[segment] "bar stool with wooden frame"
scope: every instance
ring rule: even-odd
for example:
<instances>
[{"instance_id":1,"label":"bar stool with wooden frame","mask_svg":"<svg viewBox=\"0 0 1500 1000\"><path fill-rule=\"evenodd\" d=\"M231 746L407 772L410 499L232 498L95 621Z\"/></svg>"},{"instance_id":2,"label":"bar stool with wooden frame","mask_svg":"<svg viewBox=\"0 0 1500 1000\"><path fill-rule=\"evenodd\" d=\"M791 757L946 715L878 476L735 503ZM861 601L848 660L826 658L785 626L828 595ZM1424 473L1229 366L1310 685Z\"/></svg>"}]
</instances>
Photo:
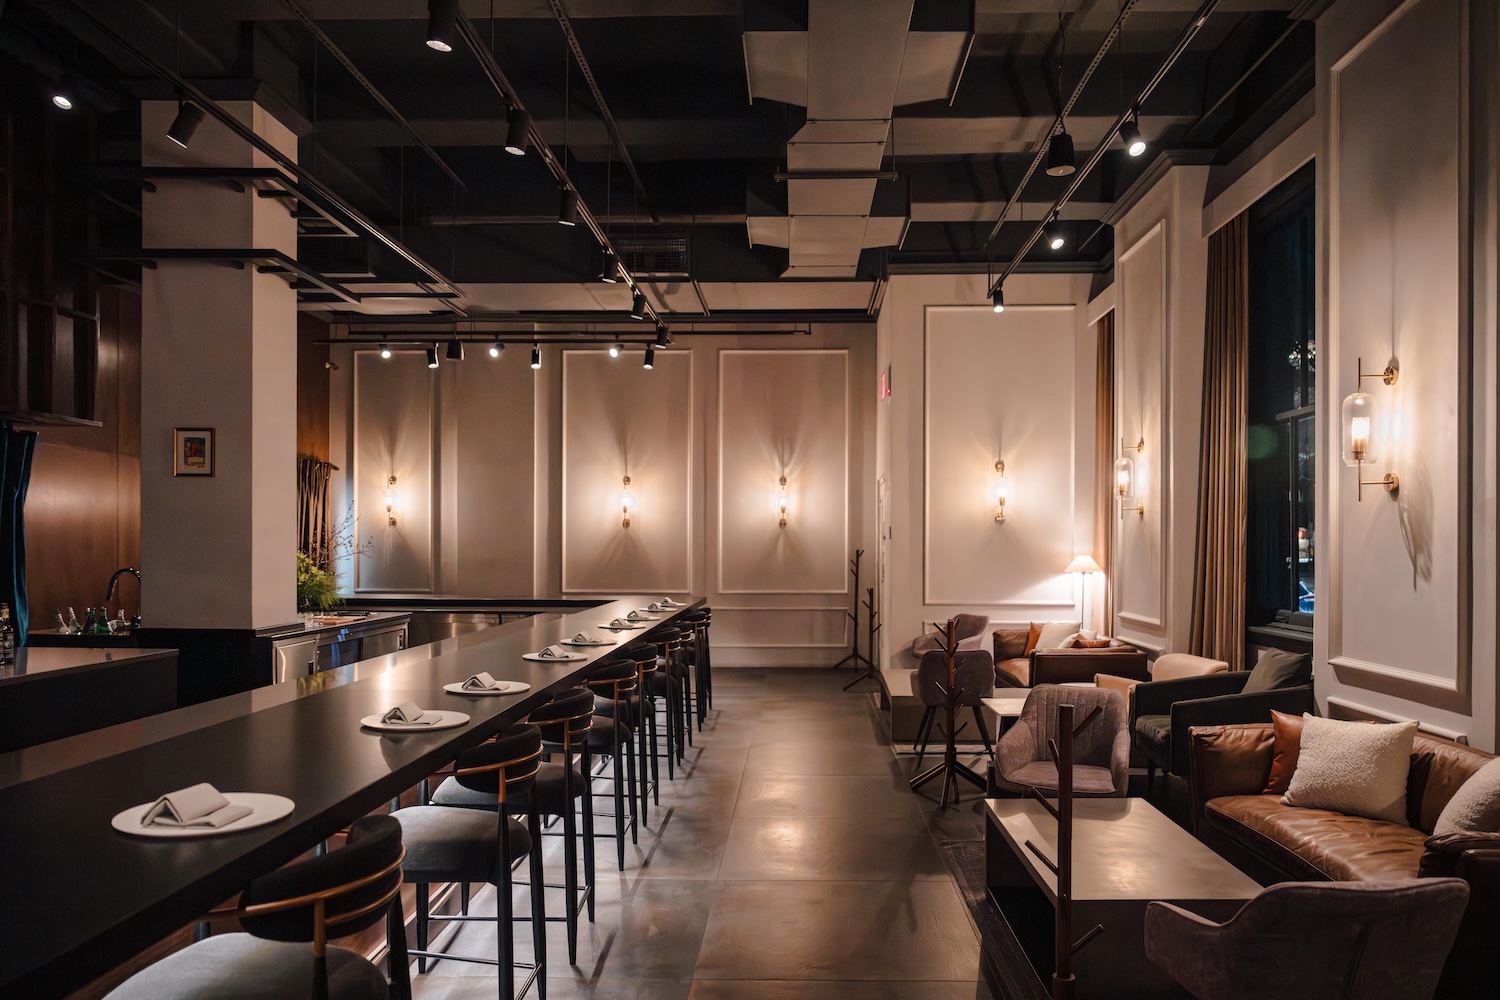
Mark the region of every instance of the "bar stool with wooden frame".
<instances>
[{"instance_id":1,"label":"bar stool with wooden frame","mask_svg":"<svg viewBox=\"0 0 1500 1000\"><path fill-rule=\"evenodd\" d=\"M712 618L712 608L702 607L686 613L681 620L691 630L692 642L685 647L684 658L692 669L694 690L691 703L697 722L697 727L700 732L712 705L712 682L709 634Z\"/></svg>"},{"instance_id":2,"label":"bar stool with wooden frame","mask_svg":"<svg viewBox=\"0 0 1500 1000\"><path fill-rule=\"evenodd\" d=\"M539 815L534 803L528 805L526 827L510 817L507 806L519 796L530 796L539 773L543 743L541 729L531 724L508 726L492 740L462 754L455 763L452 777L445 781L491 803L487 811L439 804L410 806L391 813L402 827L409 851L404 866L406 880L417 885L417 948L409 953L418 959L418 972L425 972L428 960L452 960L497 966L502 1000L522 996L535 982L539 997L545 997L545 916ZM497 956L493 959L429 950L429 923L494 920L497 926ZM431 914L429 889L432 884L486 882L496 887L497 917ZM534 962L514 962L513 868L529 856ZM531 970L517 994L515 968Z\"/></svg>"},{"instance_id":3,"label":"bar stool with wooden frame","mask_svg":"<svg viewBox=\"0 0 1500 1000\"><path fill-rule=\"evenodd\" d=\"M623 648L620 653L635 666L637 675L636 690L624 703L625 717L634 731L636 742L636 755L640 760L639 809L639 824L648 825L650 801L660 806L658 778L657 730L649 679L657 671L657 657L655 647L650 645L637 645ZM622 708L612 700L596 693L595 710L600 715L611 717Z\"/></svg>"},{"instance_id":4,"label":"bar stool with wooden frame","mask_svg":"<svg viewBox=\"0 0 1500 1000\"><path fill-rule=\"evenodd\" d=\"M656 674L649 679L648 689L653 695L660 694L664 698L666 722L666 754L669 780L674 780L674 763L683 764L686 746L691 744L691 732L688 724L686 683L687 671L680 658L684 640L684 633L676 627L657 628L646 635L646 642L655 644L658 653Z\"/></svg>"},{"instance_id":5,"label":"bar stool with wooden frame","mask_svg":"<svg viewBox=\"0 0 1500 1000\"><path fill-rule=\"evenodd\" d=\"M595 667L585 678L585 685L595 694L596 712L589 735L590 747L594 755L607 754L611 760L615 826L618 867L623 872L625 857L624 841L625 827L628 820L631 844L638 844L636 755L630 705L639 687L637 665L631 660L619 660ZM605 698L614 711L600 713L596 706L600 698Z\"/></svg>"},{"instance_id":6,"label":"bar stool with wooden frame","mask_svg":"<svg viewBox=\"0 0 1500 1000\"><path fill-rule=\"evenodd\" d=\"M246 932L214 935L173 954L136 974L109 994L106 1000L167 1000L210 996L227 1000L271 998L337 1000L387 996L395 1000L410 1000L411 990L400 899L404 854L401 825L387 816L371 816L353 823L344 847L276 870L253 881L233 908L212 911L208 916L238 919ZM354 952L328 945L329 939L347 936L374 926L382 918L387 919L389 983L376 967ZM311 943L311 952L297 945Z\"/></svg>"}]
</instances>

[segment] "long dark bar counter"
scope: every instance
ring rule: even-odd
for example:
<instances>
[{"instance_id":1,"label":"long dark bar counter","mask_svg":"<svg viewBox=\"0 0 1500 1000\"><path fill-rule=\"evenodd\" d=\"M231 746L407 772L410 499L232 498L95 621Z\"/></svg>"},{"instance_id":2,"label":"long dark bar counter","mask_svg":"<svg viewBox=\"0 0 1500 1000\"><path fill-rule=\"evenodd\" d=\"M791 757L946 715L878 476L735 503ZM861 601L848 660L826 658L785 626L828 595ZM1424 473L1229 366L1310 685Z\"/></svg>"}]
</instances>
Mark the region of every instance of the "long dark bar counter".
<instances>
[{"instance_id":1,"label":"long dark bar counter","mask_svg":"<svg viewBox=\"0 0 1500 1000\"><path fill-rule=\"evenodd\" d=\"M539 615L438 644L441 650L412 649L340 670L163 715L0 758L0 851L0 997L59 997L92 981L241 890L251 879L292 860L526 714L645 630L614 634L618 646L587 649L588 658L559 665L525 661L520 657L645 605L652 597L631 596L566 615ZM185 841L152 841L120 835L110 827L111 816L128 807L202 780L226 790L283 794L297 805L286 820L245 832ZM405 701L469 713L471 722L456 729L391 736L361 731L359 719ZM533 686L518 696L465 698L448 694L441 687L482 670ZM702 600L689 598L687 608L662 613L656 627L673 621Z\"/></svg>"}]
</instances>

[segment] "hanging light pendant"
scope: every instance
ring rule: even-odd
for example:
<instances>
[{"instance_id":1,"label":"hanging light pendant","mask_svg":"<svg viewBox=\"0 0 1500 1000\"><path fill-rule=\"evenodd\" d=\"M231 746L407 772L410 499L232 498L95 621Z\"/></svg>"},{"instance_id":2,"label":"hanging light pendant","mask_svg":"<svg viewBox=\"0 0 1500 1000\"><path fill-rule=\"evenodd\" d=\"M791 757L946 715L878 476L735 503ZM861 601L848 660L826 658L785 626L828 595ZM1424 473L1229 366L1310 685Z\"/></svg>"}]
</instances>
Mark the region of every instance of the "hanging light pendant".
<instances>
[{"instance_id":1,"label":"hanging light pendant","mask_svg":"<svg viewBox=\"0 0 1500 1000\"><path fill-rule=\"evenodd\" d=\"M447 344L446 349L446 359L450 361L460 361L464 360L464 348L462 342L456 338L452 338Z\"/></svg>"},{"instance_id":2,"label":"hanging light pendant","mask_svg":"<svg viewBox=\"0 0 1500 1000\"><path fill-rule=\"evenodd\" d=\"M1003 290L1003 285L996 287L991 296L993 310L996 314L1005 312L1005 308Z\"/></svg>"},{"instance_id":3,"label":"hanging light pendant","mask_svg":"<svg viewBox=\"0 0 1500 1000\"><path fill-rule=\"evenodd\" d=\"M62 75L52 93L51 101L60 110L72 110L78 101L79 85L78 77L70 71Z\"/></svg>"},{"instance_id":4,"label":"hanging light pendant","mask_svg":"<svg viewBox=\"0 0 1500 1000\"><path fill-rule=\"evenodd\" d=\"M426 43L428 47L440 52L447 53L452 51L459 8L458 0L429 0L429 17Z\"/></svg>"},{"instance_id":5,"label":"hanging light pendant","mask_svg":"<svg viewBox=\"0 0 1500 1000\"><path fill-rule=\"evenodd\" d=\"M655 354L655 345L647 345L644 356L642 369L650 370L654 368Z\"/></svg>"},{"instance_id":6,"label":"hanging light pendant","mask_svg":"<svg viewBox=\"0 0 1500 1000\"><path fill-rule=\"evenodd\" d=\"M617 255L612 250L604 249L601 255L601 262L600 279L607 283L617 283L619 279L619 263Z\"/></svg>"},{"instance_id":7,"label":"hanging light pendant","mask_svg":"<svg viewBox=\"0 0 1500 1000\"><path fill-rule=\"evenodd\" d=\"M429 369L437 369L439 366L439 357L436 345L426 349L426 364Z\"/></svg>"},{"instance_id":8,"label":"hanging light pendant","mask_svg":"<svg viewBox=\"0 0 1500 1000\"><path fill-rule=\"evenodd\" d=\"M644 294L640 289L636 289L633 296L631 312L630 313L631 318L635 320L641 320L645 318L646 304L646 300Z\"/></svg>"},{"instance_id":9,"label":"hanging light pendant","mask_svg":"<svg viewBox=\"0 0 1500 1000\"><path fill-rule=\"evenodd\" d=\"M530 137L531 117L529 113L519 108L512 108L508 114L508 122L507 133L504 149L512 155L522 156L526 153Z\"/></svg>"},{"instance_id":10,"label":"hanging light pendant","mask_svg":"<svg viewBox=\"0 0 1500 1000\"><path fill-rule=\"evenodd\" d=\"M1118 132L1119 138L1125 146L1129 155L1133 157L1139 156L1146 150L1147 145L1141 134L1138 124L1138 112L1133 109L1131 114L1122 125Z\"/></svg>"},{"instance_id":11,"label":"hanging light pendant","mask_svg":"<svg viewBox=\"0 0 1500 1000\"><path fill-rule=\"evenodd\" d=\"M534 344L532 349L531 356L530 367L534 370L538 370L542 367L539 345Z\"/></svg>"},{"instance_id":12,"label":"hanging light pendant","mask_svg":"<svg viewBox=\"0 0 1500 1000\"><path fill-rule=\"evenodd\" d=\"M1044 227L1043 232L1045 242L1050 250L1059 250L1066 244L1066 230L1061 221L1054 216Z\"/></svg>"},{"instance_id":13,"label":"hanging light pendant","mask_svg":"<svg viewBox=\"0 0 1500 1000\"><path fill-rule=\"evenodd\" d=\"M1074 147L1071 137L1064 128L1052 137L1048 147L1046 173L1050 176L1058 177L1071 175L1075 172Z\"/></svg>"},{"instance_id":14,"label":"hanging light pendant","mask_svg":"<svg viewBox=\"0 0 1500 1000\"><path fill-rule=\"evenodd\" d=\"M570 188L561 188L560 193L559 209L557 220L559 224L570 227L576 226L578 218L579 200L577 192Z\"/></svg>"}]
</instances>

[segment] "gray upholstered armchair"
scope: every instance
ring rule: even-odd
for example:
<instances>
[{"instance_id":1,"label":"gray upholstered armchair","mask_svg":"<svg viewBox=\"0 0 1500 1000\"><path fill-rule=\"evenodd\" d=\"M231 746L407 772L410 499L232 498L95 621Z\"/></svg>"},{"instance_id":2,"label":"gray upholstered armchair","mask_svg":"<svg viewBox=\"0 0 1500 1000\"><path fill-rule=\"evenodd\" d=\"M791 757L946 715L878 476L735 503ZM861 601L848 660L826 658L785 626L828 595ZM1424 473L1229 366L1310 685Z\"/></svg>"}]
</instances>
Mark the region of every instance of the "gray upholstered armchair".
<instances>
[{"instance_id":1,"label":"gray upholstered armchair","mask_svg":"<svg viewBox=\"0 0 1500 1000\"><path fill-rule=\"evenodd\" d=\"M960 652L984 649L989 619L984 616L968 614L959 614L954 618L956 646L956 652ZM908 653L913 659L920 661L926 653L943 649L943 639L937 631L930 631L913 641Z\"/></svg>"},{"instance_id":2,"label":"gray upholstered armchair","mask_svg":"<svg viewBox=\"0 0 1500 1000\"><path fill-rule=\"evenodd\" d=\"M1333 882L1283 883L1269 887L1224 924L1218 924L1169 903L1150 902L1145 917L1145 949L1148 956L1199 1000L1425 1000L1432 997L1470 895L1467 883L1457 878L1423 878L1396 882Z\"/></svg>"},{"instance_id":3,"label":"gray upholstered armchair","mask_svg":"<svg viewBox=\"0 0 1500 1000\"><path fill-rule=\"evenodd\" d=\"M1095 687L1041 685L1032 689L1019 718L1001 739L996 749L995 786L1005 791L1024 795L1032 786L1045 793L1057 794L1058 773L1047 741L1057 735L1057 708L1066 703L1074 706L1075 725L1082 722L1097 706L1102 711L1074 740L1073 790L1077 797L1125 797L1127 788L1130 742L1125 701L1118 692Z\"/></svg>"}]
</instances>

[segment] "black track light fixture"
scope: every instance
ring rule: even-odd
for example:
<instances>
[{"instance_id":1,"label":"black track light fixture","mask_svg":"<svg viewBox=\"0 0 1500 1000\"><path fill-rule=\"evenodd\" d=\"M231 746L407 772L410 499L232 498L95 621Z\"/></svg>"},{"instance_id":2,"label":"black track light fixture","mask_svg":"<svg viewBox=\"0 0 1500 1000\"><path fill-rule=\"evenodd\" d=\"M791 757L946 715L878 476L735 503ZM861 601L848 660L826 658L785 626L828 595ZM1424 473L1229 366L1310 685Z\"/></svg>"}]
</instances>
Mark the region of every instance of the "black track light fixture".
<instances>
[{"instance_id":1,"label":"black track light fixture","mask_svg":"<svg viewBox=\"0 0 1500 1000\"><path fill-rule=\"evenodd\" d=\"M1072 175L1076 170L1073 140L1064 127L1052 137L1048 147L1046 172L1049 176L1060 177Z\"/></svg>"},{"instance_id":2,"label":"black track light fixture","mask_svg":"<svg viewBox=\"0 0 1500 1000\"><path fill-rule=\"evenodd\" d=\"M452 338L447 342L445 355L447 360L452 361L464 361L464 347L462 342L456 338Z\"/></svg>"},{"instance_id":3,"label":"black track light fixture","mask_svg":"<svg viewBox=\"0 0 1500 1000\"><path fill-rule=\"evenodd\" d=\"M1066 230L1061 221L1054 216L1043 228L1043 239L1050 250L1060 250L1066 243Z\"/></svg>"},{"instance_id":4,"label":"black track light fixture","mask_svg":"<svg viewBox=\"0 0 1500 1000\"><path fill-rule=\"evenodd\" d=\"M488 349L489 356L492 358L500 358L504 352L505 346L503 342L497 340L492 343Z\"/></svg>"},{"instance_id":5,"label":"black track light fixture","mask_svg":"<svg viewBox=\"0 0 1500 1000\"><path fill-rule=\"evenodd\" d=\"M176 144L184 148L188 146L205 116L203 110L190 101L184 101L179 104L179 109L167 133L167 137Z\"/></svg>"},{"instance_id":6,"label":"black track light fixture","mask_svg":"<svg viewBox=\"0 0 1500 1000\"><path fill-rule=\"evenodd\" d=\"M660 348L666 348L670 344L668 327L664 323L658 322L656 329L656 338L653 346Z\"/></svg>"},{"instance_id":7,"label":"black track light fixture","mask_svg":"<svg viewBox=\"0 0 1500 1000\"><path fill-rule=\"evenodd\" d=\"M578 220L579 206L579 198L577 192L571 188L561 188L560 193L558 216L557 220L559 224L570 227L576 226Z\"/></svg>"},{"instance_id":8,"label":"black track light fixture","mask_svg":"<svg viewBox=\"0 0 1500 1000\"><path fill-rule=\"evenodd\" d=\"M392 356L392 352L388 344L381 344L379 347L379 354L382 359L389 360Z\"/></svg>"},{"instance_id":9,"label":"black track light fixture","mask_svg":"<svg viewBox=\"0 0 1500 1000\"><path fill-rule=\"evenodd\" d=\"M428 47L440 52L447 53L452 51L456 30L459 7L459 0L428 0L429 16L426 43Z\"/></svg>"},{"instance_id":10,"label":"black track light fixture","mask_svg":"<svg viewBox=\"0 0 1500 1000\"><path fill-rule=\"evenodd\" d=\"M615 342L609 346L608 353L611 358L618 358L623 351L623 345L619 342Z\"/></svg>"},{"instance_id":11,"label":"black track light fixture","mask_svg":"<svg viewBox=\"0 0 1500 1000\"><path fill-rule=\"evenodd\" d=\"M512 155L522 156L526 153L530 139L531 117L529 113L519 108L512 108L508 113L508 122L507 133L504 149Z\"/></svg>"},{"instance_id":12,"label":"black track light fixture","mask_svg":"<svg viewBox=\"0 0 1500 1000\"><path fill-rule=\"evenodd\" d=\"M1146 150L1147 145L1141 134L1138 123L1139 112L1133 109L1130 115L1121 126L1118 132L1119 138L1125 146L1129 155L1133 157L1139 156Z\"/></svg>"},{"instance_id":13,"label":"black track light fixture","mask_svg":"<svg viewBox=\"0 0 1500 1000\"><path fill-rule=\"evenodd\" d=\"M634 292L630 317L635 320L640 320L644 319L646 311L646 299L643 291L637 288Z\"/></svg>"},{"instance_id":14,"label":"black track light fixture","mask_svg":"<svg viewBox=\"0 0 1500 1000\"><path fill-rule=\"evenodd\" d=\"M65 111L74 109L79 100L79 81L77 76L71 72L66 72L60 78L51 95L52 103L58 108Z\"/></svg>"},{"instance_id":15,"label":"black track light fixture","mask_svg":"<svg viewBox=\"0 0 1500 1000\"><path fill-rule=\"evenodd\" d=\"M1005 309L1003 290L1003 285L996 287L991 296L992 306L995 313L1003 313Z\"/></svg>"},{"instance_id":16,"label":"black track light fixture","mask_svg":"<svg viewBox=\"0 0 1500 1000\"><path fill-rule=\"evenodd\" d=\"M439 366L439 355L436 345L426 349L426 364L429 369L437 369Z\"/></svg>"},{"instance_id":17,"label":"black track light fixture","mask_svg":"<svg viewBox=\"0 0 1500 1000\"><path fill-rule=\"evenodd\" d=\"M541 360L541 355L539 345L534 343L531 353L530 367L534 370L538 370L542 367Z\"/></svg>"},{"instance_id":18,"label":"black track light fixture","mask_svg":"<svg viewBox=\"0 0 1500 1000\"><path fill-rule=\"evenodd\" d=\"M655 345L647 345L644 355L642 369L650 370L654 368L655 358Z\"/></svg>"},{"instance_id":19,"label":"black track light fixture","mask_svg":"<svg viewBox=\"0 0 1500 1000\"><path fill-rule=\"evenodd\" d=\"M607 283L617 283L620 277L618 256L611 250L606 249L601 252L601 260L600 279Z\"/></svg>"}]
</instances>

